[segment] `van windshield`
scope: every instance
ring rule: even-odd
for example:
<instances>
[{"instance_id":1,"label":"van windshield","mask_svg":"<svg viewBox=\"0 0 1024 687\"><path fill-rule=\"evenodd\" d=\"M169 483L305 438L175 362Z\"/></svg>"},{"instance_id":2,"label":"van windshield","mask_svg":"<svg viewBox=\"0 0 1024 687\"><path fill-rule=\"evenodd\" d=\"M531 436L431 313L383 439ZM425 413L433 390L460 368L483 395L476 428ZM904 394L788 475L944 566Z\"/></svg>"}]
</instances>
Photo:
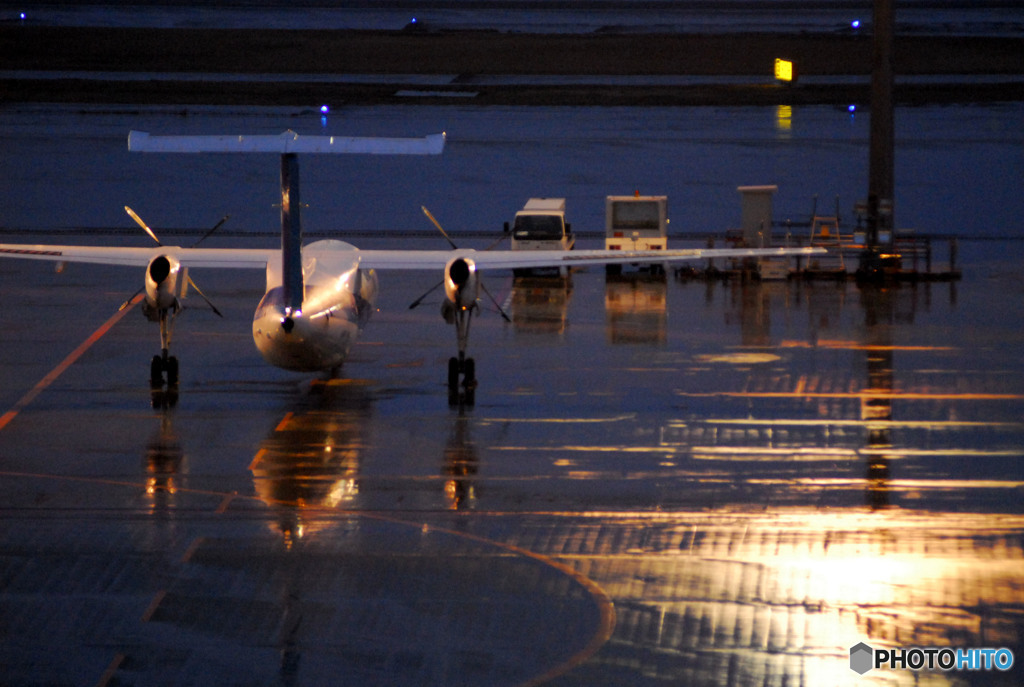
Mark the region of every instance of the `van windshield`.
<instances>
[{"instance_id":1,"label":"van windshield","mask_svg":"<svg viewBox=\"0 0 1024 687\"><path fill-rule=\"evenodd\" d=\"M515 218L514 233L515 238L519 240L561 240L563 236L563 225L560 217L552 215L519 215Z\"/></svg>"}]
</instances>

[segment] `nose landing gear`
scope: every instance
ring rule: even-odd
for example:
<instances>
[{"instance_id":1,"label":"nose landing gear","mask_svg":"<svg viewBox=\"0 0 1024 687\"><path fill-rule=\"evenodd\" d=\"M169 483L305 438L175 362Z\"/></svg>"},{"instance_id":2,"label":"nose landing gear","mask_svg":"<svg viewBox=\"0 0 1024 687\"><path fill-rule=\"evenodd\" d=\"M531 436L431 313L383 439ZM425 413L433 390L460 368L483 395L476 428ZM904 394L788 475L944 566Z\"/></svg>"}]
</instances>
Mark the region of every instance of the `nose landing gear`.
<instances>
[{"instance_id":1,"label":"nose landing gear","mask_svg":"<svg viewBox=\"0 0 1024 687\"><path fill-rule=\"evenodd\" d=\"M477 307L476 303L468 307L460 307L449 301L445 301L442 305L442 315L447 322L455 325L458 345L458 356L449 358L448 374L449 406L471 406L475 404L475 391L477 384L474 359L466 356L466 350L472 317Z\"/></svg>"},{"instance_id":2,"label":"nose landing gear","mask_svg":"<svg viewBox=\"0 0 1024 687\"><path fill-rule=\"evenodd\" d=\"M178 362L175 356L168 356L168 352L165 348L161 355L154 355L151 362L151 373L150 382L153 387L161 387L164 383L164 373L166 373L166 383L168 387L176 387L178 384Z\"/></svg>"},{"instance_id":3,"label":"nose landing gear","mask_svg":"<svg viewBox=\"0 0 1024 687\"><path fill-rule=\"evenodd\" d=\"M150 368L150 387L153 407L158 409L173 407L176 403L178 395L179 375L179 367L177 358L169 354L169 350L173 320L178 311L177 303L173 309L143 310L149 319L156 319L160 322L161 336L161 353L152 357Z\"/></svg>"}]
</instances>

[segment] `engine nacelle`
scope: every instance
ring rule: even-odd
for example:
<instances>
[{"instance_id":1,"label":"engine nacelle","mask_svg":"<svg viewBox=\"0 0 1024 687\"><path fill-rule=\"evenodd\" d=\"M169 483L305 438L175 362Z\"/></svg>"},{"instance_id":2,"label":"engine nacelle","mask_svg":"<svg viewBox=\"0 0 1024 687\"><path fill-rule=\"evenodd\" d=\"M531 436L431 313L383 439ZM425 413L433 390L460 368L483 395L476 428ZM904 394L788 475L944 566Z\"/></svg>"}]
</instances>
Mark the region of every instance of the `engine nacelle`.
<instances>
[{"instance_id":1,"label":"engine nacelle","mask_svg":"<svg viewBox=\"0 0 1024 687\"><path fill-rule=\"evenodd\" d=\"M446 264L445 269L444 285L447 298L457 309L468 310L475 306L479 291L479 279L474 261L468 258L460 257L455 257Z\"/></svg>"},{"instance_id":2,"label":"engine nacelle","mask_svg":"<svg viewBox=\"0 0 1024 687\"><path fill-rule=\"evenodd\" d=\"M145 281L146 305L153 309L164 310L173 308L177 306L178 283L181 272L181 266L178 260L172 257L164 255L158 255L151 260L146 271Z\"/></svg>"}]
</instances>

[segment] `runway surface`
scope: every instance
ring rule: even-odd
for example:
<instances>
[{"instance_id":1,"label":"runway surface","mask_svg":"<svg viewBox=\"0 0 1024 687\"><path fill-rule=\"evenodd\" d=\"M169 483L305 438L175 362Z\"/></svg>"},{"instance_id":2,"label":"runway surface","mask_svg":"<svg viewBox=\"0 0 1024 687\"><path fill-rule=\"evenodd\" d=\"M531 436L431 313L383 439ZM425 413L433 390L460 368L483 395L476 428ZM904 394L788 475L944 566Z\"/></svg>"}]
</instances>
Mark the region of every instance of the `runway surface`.
<instances>
[{"instance_id":1,"label":"runway surface","mask_svg":"<svg viewBox=\"0 0 1024 687\"><path fill-rule=\"evenodd\" d=\"M477 321L471 343L481 381L474 406L448 406L444 363L455 341L433 306L407 311L411 296L433 285L430 275L388 275L381 309L338 380L314 380L265 367L252 345L247 326L260 291L213 273L201 282L226 318L197 309L182 316L174 344L184 372L176 399L149 390L147 360L158 344L155 330L135 309L94 337L133 288L133 276L111 268L71 266L59 277L44 265L4 261L0 328L5 418L0 433L0 653L8 684L508 684L912 684L915 672L876 670L861 679L847 667L850 646L1021 646L1024 408L1018 288L1010 274L883 290L840 284L676 282L640 278L607 282L602 272L576 272L569 281L518 281L498 274L488 284L509 309L513 325L492 313ZM1017 669L984 676L994 684L1017 684ZM935 684L961 684L963 673L929 673ZM55 368L61 373L29 400L24 399ZM60 362L84 341L86 349L65 369Z\"/></svg>"},{"instance_id":2,"label":"runway surface","mask_svg":"<svg viewBox=\"0 0 1024 687\"><path fill-rule=\"evenodd\" d=\"M870 100L867 78L871 73L871 41L857 33L774 32L687 34L672 32L522 33L500 31L309 31L88 27L0 24L0 89L6 103L130 103L186 107L201 104L239 107L312 105L311 99L336 105L471 104L475 106L587 106L592 107L829 105L841 107ZM1020 35L950 37L950 30L931 34L903 33L894 46L894 102L900 105L1018 102L1024 98L1024 43ZM800 78L783 84L774 79L774 64L781 57L796 64ZM421 89L425 78L432 82L431 89Z\"/></svg>"}]
</instances>

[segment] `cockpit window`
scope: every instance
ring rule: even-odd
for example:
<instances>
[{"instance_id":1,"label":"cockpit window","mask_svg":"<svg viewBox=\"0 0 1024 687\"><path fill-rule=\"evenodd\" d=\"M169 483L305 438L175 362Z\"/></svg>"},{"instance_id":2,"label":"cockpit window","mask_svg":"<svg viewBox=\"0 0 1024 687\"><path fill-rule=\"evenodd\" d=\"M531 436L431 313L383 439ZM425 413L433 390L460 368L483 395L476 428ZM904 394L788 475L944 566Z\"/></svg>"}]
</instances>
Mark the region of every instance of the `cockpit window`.
<instances>
[{"instance_id":1,"label":"cockpit window","mask_svg":"<svg viewBox=\"0 0 1024 687\"><path fill-rule=\"evenodd\" d=\"M281 287L275 287L268 291L261 300L254 314L254 320L259 320L265 315L268 309L275 308L283 308L285 304L284 299L284 289Z\"/></svg>"}]
</instances>

